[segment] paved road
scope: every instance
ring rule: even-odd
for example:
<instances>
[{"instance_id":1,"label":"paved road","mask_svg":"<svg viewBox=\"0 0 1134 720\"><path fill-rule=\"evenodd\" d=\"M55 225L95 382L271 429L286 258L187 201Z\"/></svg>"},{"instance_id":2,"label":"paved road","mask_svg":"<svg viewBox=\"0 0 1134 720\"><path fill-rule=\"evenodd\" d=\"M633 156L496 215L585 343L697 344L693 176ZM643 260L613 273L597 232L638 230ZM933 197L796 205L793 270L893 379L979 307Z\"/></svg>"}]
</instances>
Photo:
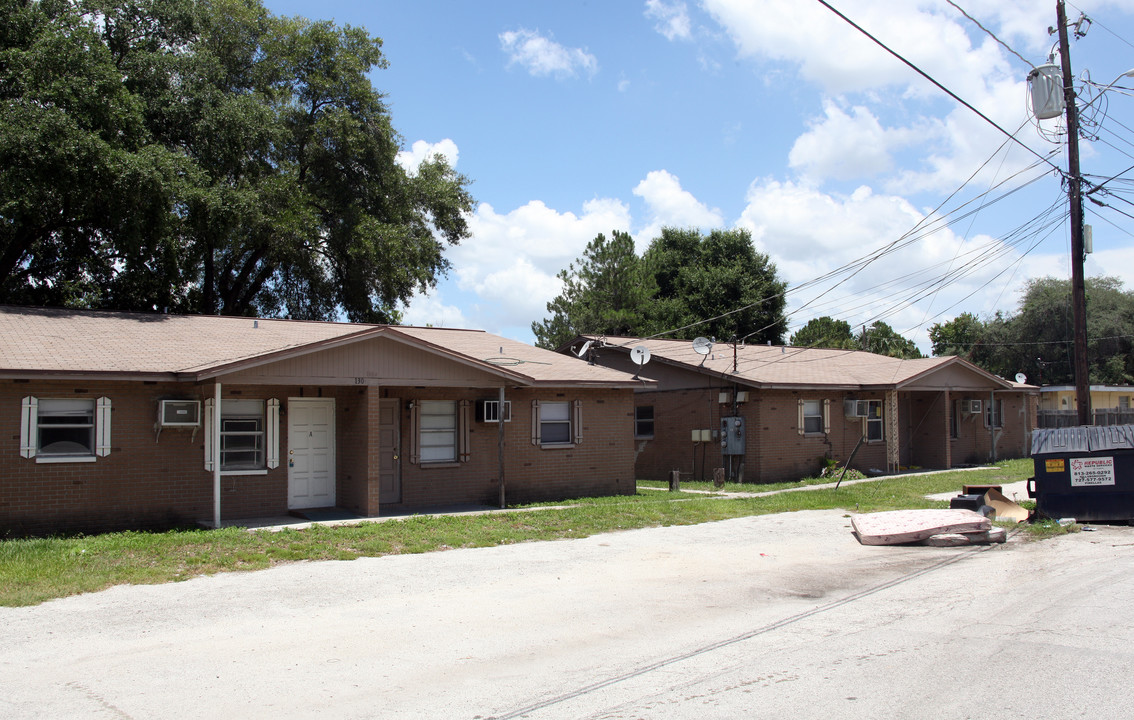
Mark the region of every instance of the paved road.
<instances>
[{"instance_id":1,"label":"paved road","mask_svg":"<svg viewBox=\"0 0 1134 720\"><path fill-rule=\"evenodd\" d=\"M1014 541L982 550L919 547L869 548L855 542L843 512L821 511L741 519L689 527L638 530L575 540L340 562L299 564L256 573L223 575L164 586L124 587L27 608L0 609L0 718L334 717L339 718L970 718L1127 717L1134 656L1134 528L1113 527L1039 543Z\"/></svg>"}]
</instances>

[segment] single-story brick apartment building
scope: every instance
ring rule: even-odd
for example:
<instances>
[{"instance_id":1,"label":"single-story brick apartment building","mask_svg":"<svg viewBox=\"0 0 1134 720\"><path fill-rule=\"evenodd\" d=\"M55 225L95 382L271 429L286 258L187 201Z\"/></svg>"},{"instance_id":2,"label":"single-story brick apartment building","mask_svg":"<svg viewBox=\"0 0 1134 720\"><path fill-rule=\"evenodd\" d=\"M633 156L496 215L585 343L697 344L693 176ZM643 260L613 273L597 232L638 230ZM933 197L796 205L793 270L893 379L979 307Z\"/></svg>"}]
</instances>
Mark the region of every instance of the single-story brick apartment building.
<instances>
[{"instance_id":1,"label":"single-story brick apartment building","mask_svg":"<svg viewBox=\"0 0 1134 720\"><path fill-rule=\"evenodd\" d=\"M596 365L636 373L657 383L635 392L636 475L640 479L665 481L673 470L698 479L711 479L713 467L726 467L730 477L752 482L779 482L814 476L830 458L846 464L863 471L895 472L906 467L945 469L1028 455L1031 432L1036 426L1038 388L1004 380L956 357L901 359L859 351L760 345L707 344L680 340L580 336L558 349L562 354L577 355L589 341L585 357ZM638 366L630 352L637 347L649 352L648 364Z\"/></svg>"},{"instance_id":2,"label":"single-story brick apartment building","mask_svg":"<svg viewBox=\"0 0 1134 720\"><path fill-rule=\"evenodd\" d=\"M634 492L633 391L644 384L626 373L585 363L481 331L211 316L185 316L0 306L0 536L157 527L196 522L211 524L335 506L363 516L456 503L498 504Z\"/></svg>"}]
</instances>

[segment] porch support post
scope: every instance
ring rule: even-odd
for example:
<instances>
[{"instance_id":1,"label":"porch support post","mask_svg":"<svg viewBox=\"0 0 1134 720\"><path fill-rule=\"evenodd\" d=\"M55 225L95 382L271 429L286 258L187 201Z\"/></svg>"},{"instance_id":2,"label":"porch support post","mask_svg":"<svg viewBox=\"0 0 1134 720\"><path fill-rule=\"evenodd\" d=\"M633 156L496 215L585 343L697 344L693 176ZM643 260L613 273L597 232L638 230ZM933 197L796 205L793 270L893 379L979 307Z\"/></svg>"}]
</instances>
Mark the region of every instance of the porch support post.
<instances>
[{"instance_id":1,"label":"porch support post","mask_svg":"<svg viewBox=\"0 0 1134 720\"><path fill-rule=\"evenodd\" d=\"M213 456L212 460L213 474L213 527L219 529L221 525L221 456L220 448L221 440L222 394L222 385L218 380L214 385L215 395L213 424L211 430L213 435L212 442Z\"/></svg>"},{"instance_id":2,"label":"porch support post","mask_svg":"<svg viewBox=\"0 0 1134 720\"><path fill-rule=\"evenodd\" d=\"M989 421L990 455L991 462L995 463L997 460L997 453L996 449L997 441L997 436L995 423L996 419L995 412L995 391L990 389L988 404L988 409L985 416Z\"/></svg>"},{"instance_id":3,"label":"porch support post","mask_svg":"<svg viewBox=\"0 0 1134 720\"><path fill-rule=\"evenodd\" d=\"M955 410L950 390L943 391L945 406L944 458L945 460L945 469L951 469L953 465L951 453L953 442L952 428L955 424L959 429L959 420L953 417Z\"/></svg>"},{"instance_id":4,"label":"porch support post","mask_svg":"<svg viewBox=\"0 0 1134 720\"><path fill-rule=\"evenodd\" d=\"M900 447L898 405L898 391L885 391L885 405L884 420L886 427L887 472L897 472L900 466Z\"/></svg>"}]
</instances>

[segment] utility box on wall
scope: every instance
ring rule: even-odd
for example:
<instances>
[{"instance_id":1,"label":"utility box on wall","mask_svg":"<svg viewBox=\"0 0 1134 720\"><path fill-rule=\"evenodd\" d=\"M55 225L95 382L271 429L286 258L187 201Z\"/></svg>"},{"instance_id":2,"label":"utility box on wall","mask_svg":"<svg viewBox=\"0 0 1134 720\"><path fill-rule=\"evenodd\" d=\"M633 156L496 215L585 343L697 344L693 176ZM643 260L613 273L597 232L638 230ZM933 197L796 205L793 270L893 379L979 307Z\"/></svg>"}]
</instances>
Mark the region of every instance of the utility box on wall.
<instances>
[{"instance_id":1,"label":"utility box on wall","mask_svg":"<svg viewBox=\"0 0 1134 720\"><path fill-rule=\"evenodd\" d=\"M739 416L721 417L721 446L723 455L744 455L746 442L745 435L745 418Z\"/></svg>"}]
</instances>

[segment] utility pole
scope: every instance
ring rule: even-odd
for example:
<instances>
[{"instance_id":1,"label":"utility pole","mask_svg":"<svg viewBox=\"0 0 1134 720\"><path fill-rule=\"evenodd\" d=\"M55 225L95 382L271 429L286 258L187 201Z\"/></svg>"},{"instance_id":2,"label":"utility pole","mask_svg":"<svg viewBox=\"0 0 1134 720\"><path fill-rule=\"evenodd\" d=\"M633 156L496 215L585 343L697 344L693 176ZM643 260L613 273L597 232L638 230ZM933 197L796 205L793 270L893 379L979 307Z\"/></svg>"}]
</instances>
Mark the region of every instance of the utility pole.
<instances>
[{"instance_id":1,"label":"utility pole","mask_svg":"<svg viewBox=\"0 0 1134 720\"><path fill-rule=\"evenodd\" d=\"M1083 426L1092 424L1090 401L1090 388L1087 352L1086 301L1085 295L1082 184L1080 173L1078 140L1079 134L1079 122L1070 57L1067 22L1064 0L1057 0L1057 19L1067 123L1068 151L1068 184L1071 246L1073 335L1074 343L1074 370L1078 424Z\"/></svg>"}]
</instances>

